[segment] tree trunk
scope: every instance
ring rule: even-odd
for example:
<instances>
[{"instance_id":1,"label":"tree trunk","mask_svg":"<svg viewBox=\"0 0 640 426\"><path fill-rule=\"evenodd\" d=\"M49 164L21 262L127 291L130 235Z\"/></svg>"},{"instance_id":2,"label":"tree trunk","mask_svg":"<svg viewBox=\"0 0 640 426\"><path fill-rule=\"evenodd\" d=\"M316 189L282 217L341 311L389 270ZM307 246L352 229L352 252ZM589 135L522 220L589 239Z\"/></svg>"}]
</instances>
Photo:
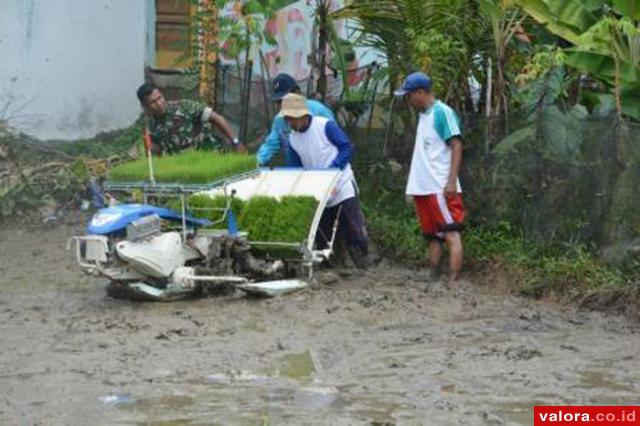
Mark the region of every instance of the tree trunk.
<instances>
[{"instance_id":1,"label":"tree trunk","mask_svg":"<svg viewBox=\"0 0 640 426\"><path fill-rule=\"evenodd\" d=\"M198 39L201 46L199 62L200 62L199 93L200 97L209 105L215 106L216 102L216 78L217 68L216 63L217 59L216 46L218 31L218 10L215 6L214 2L210 0L203 0L200 6L201 11L206 12L206 16L201 20L202 32Z\"/></svg>"},{"instance_id":2,"label":"tree trunk","mask_svg":"<svg viewBox=\"0 0 640 426\"><path fill-rule=\"evenodd\" d=\"M326 98L327 85L326 76L326 52L328 41L327 19L328 17L328 3L324 0L318 0L316 10L318 26L318 53L317 51L318 58L317 62L318 68L318 79L316 92L320 94L322 102L324 102Z\"/></svg>"}]
</instances>

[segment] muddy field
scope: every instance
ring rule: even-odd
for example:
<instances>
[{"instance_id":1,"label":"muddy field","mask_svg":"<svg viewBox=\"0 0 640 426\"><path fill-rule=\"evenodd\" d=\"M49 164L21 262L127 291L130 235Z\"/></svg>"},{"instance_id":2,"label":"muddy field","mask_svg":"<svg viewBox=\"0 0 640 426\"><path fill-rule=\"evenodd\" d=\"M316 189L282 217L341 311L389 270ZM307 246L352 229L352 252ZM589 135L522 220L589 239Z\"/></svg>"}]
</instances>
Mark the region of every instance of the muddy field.
<instances>
[{"instance_id":1,"label":"muddy field","mask_svg":"<svg viewBox=\"0 0 640 426\"><path fill-rule=\"evenodd\" d=\"M467 282L463 295L448 291L439 284L423 281L419 272L382 264L362 276L349 276L297 294L266 300L236 297L203 299L167 304L130 302L106 298L104 281L83 276L65 249L66 238L76 230L64 226L38 231L3 230L0 239L0 425L192 425L209 424L272 425L289 424L366 425L417 424L532 424L534 404L638 404L640 400L640 326L627 320L519 298Z\"/></svg>"}]
</instances>

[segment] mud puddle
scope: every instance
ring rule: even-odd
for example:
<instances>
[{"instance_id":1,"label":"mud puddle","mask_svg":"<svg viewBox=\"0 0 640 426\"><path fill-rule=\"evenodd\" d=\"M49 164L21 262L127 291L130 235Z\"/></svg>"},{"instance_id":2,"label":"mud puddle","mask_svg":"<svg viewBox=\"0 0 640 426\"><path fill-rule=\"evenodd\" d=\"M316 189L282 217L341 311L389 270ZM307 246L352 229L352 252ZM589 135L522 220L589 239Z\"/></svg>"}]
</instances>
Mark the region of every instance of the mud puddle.
<instances>
[{"instance_id":1,"label":"mud puddle","mask_svg":"<svg viewBox=\"0 0 640 426\"><path fill-rule=\"evenodd\" d=\"M311 424L351 425L416 424L531 424L534 404L638 404L640 392L639 326L624 319L550 305L501 294L467 283L464 294L453 294L437 284L421 281L420 273L384 264L362 276L349 276L338 282L275 299L215 298L163 304L127 302L105 298L105 282L81 275L64 245L73 228L61 227L44 231L0 230L0 425L163 425L238 424L242 425Z\"/></svg>"}]
</instances>

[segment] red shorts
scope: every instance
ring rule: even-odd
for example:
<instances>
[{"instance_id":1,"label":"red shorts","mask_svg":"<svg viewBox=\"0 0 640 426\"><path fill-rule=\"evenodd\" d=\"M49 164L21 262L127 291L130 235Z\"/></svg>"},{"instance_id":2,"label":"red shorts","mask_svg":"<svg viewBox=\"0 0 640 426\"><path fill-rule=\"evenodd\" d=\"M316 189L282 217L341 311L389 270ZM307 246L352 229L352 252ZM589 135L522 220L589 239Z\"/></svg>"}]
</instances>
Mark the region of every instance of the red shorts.
<instances>
[{"instance_id":1,"label":"red shorts","mask_svg":"<svg viewBox=\"0 0 640 426\"><path fill-rule=\"evenodd\" d=\"M418 195L414 196L417 214L424 236L429 239L444 239L444 233L453 231L458 232L462 231L465 214L461 193L458 193L448 198L441 194Z\"/></svg>"}]
</instances>

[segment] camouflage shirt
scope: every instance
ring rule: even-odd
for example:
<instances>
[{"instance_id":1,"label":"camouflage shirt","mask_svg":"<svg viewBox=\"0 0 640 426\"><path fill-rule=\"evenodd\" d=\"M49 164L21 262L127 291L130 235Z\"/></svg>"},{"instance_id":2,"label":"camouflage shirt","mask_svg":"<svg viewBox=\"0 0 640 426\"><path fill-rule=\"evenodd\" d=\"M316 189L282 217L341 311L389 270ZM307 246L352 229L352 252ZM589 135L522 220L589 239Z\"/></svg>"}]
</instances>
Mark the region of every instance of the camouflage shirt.
<instances>
[{"instance_id":1,"label":"camouflage shirt","mask_svg":"<svg viewBox=\"0 0 640 426\"><path fill-rule=\"evenodd\" d=\"M149 126L152 142L153 153L161 153L173 154L192 147L219 150L222 146L220 139L216 137L211 126L210 119L213 110L200 102L190 100L166 101L166 113L162 118L154 117L150 119Z\"/></svg>"}]
</instances>

